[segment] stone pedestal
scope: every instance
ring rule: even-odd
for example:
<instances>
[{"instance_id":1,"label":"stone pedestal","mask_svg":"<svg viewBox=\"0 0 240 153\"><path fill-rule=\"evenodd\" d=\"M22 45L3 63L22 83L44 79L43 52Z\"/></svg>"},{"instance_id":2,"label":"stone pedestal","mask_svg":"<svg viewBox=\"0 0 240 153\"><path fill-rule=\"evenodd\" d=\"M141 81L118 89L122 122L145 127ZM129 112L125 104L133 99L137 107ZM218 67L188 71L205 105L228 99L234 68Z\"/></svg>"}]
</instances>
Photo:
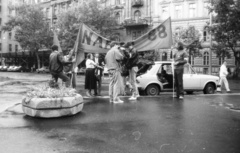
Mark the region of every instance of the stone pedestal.
<instances>
[{"instance_id":1,"label":"stone pedestal","mask_svg":"<svg viewBox=\"0 0 240 153\"><path fill-rule=\"evenodd\" d=\"M74 97L70 97L54 98L33 98L30 100L23 99L22 104L22 108L24 113L28 115L33 117L52 118L56 117L67 116L76 114L82 110L84 105L82 96L78 94Z\"/></svg>"}]
</instances>

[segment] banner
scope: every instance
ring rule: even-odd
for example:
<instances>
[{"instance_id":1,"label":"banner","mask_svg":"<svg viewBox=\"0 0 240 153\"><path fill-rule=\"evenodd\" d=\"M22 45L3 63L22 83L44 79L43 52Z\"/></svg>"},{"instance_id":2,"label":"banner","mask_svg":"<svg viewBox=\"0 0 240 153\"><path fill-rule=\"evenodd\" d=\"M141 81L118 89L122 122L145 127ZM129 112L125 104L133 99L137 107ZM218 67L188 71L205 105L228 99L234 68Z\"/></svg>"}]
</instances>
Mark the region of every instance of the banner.
<instances>
[{"instance_id":1,"label":"banner","mask_svg":"<svg viewBox=\"0 0 240 153\"><path fill-rule=\"evenodd\" d=\"M79 29L76 42L74 47L77 59L76 64L77 65L81 63L84 59L84 53L105 53L110 49L110 45L109 45L111 41L101 36L95 32L93 31L87 26L83 23L81 23ZM168 19L158 26L134 41L135 45L133 46L139 51L144 51L158 49L166 49L171 48L172 44L172 39L171 22L171 18L168 18Z\"/></svg>"},{"instance_id":2,"label":"banner","mask_svg":"<svg viewBox=\"0 0 240 153\"><path fill-rule=\"evenodd\" d=\"M89 27L82 23L81 22L79 29L79 30L76 41L74 47L74 48L76 55L76 65L80 64L84 59L85 58L84 53L105 53L110 49L110 45L109 45L111 41L101 36L95 32L90 29Z\"/></svg>"},{"instance_id":3,"label":"banner","mask_svg":"<svg viewBox=\"0 0 240 153\"><path fill-rule=\"evenodd\" d=\"M161 24L155 28L151 30L150 31L139 38L135 40L134 41L135 45L134 46L138 51L142 51L158 49L167 49L171 48L173 42L172 41L172 34L171 23L171 19L170 17Z\"/></svg>"},{"instance_id":4,"label":"banner","mask_svg":"<svg viewBox=\"0 0 240 153\"><path fill-rule=\"evenodd\" d=\"M55 30L53 31L54 35L53 40L53 45L57 45L58 47L58 51L62 52L62 51L58 37Z\"/></svg>"}]
</instances>

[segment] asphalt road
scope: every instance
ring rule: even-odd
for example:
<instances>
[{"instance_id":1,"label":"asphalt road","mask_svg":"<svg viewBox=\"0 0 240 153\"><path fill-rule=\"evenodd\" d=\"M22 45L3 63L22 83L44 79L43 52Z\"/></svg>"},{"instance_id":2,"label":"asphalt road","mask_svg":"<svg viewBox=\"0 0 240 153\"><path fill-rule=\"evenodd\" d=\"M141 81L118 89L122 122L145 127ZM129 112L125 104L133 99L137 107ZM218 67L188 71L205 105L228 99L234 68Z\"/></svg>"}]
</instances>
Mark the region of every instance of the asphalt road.
<instances>
[{"instance_id":1,"label":"asphalt road","mask_svg":"<svg viewBox=\"0 0 240 153\"><path fill-rule=\"evenodd\" d=\"M206 95L200 94L186 95L184 100L175 99L167 94L154 97L141 97L136 101L129 101L127 97L122 97L124 104L113 104L109 102L107 97L85 98L83 111L74 116L61 118L49 119L34 118L27 116L22 112L20 102L23 95L30 86L45 83L50 76L41 74L9 73L0 73L1 80L0 89L0 107L2 103L9 104L6 110L0 111L0 152L7 153L109 153L192 153L239 153L240 147L240 93ZM82 79L78 79L78 91L83 83ZM104 82L107 88L107 79ZM80 78L85 76L79 76Z\"/></svg>"}]
</instances>

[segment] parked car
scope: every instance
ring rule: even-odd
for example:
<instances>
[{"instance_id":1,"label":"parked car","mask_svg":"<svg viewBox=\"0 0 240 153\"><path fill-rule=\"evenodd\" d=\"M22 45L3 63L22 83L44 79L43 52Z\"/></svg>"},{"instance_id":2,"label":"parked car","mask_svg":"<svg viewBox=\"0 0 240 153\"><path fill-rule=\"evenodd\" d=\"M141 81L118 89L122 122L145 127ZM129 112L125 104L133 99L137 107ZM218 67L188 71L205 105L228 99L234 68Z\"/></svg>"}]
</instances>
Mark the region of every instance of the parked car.
<instances>
[{"instance_id":1,"label":"parked car","mask_svg":"<svg viewBox=\"0 0 240 153\"><path fill-rule=\"evenodd\" d=\"M37 73L49 73L50 72L48 67L44 66L36 70Z\"/></svg>"},{"instance_id":2,"label":"parked car","mask_svg":"<svg viewBox=\"0 0 240 153\"><path fill-rule=\"evenodd\" d=\"M9 66L2 66L0 70L1 71L7 71L7 70Z\"/></svg>"},{"instance_id":3,"label":"parked car","mask_svg":"<svg viewBox=\"0 0 240 153\"><path fill-rule=\"evenodd\" d=\"M150 66L146 73L142 74L137 77L137 85L141 93L148 95L157 95L162 91L172 91L173 89L173 76L172 69L173 63L170 61L163 61L159 62L155 62L154 65ZM211 75L199 74L197 74L191 66L191 65L187 63L184 67L183 82L184 90L189 94L193 93L195 91L203 91L205 95L206 94L213 94L215 91L217 87L219 79L219 77Z\"/></svg>"},{"instance_id":4,"label":"parked car","mask_svg":"<svg viewBox=\"0 0 240 153\"><path fill-rule=\"evenodd\" d=\"M15 67L16 66L9 66L7 69L7 71L13 71Z\"/></svg>"}]
</instances>

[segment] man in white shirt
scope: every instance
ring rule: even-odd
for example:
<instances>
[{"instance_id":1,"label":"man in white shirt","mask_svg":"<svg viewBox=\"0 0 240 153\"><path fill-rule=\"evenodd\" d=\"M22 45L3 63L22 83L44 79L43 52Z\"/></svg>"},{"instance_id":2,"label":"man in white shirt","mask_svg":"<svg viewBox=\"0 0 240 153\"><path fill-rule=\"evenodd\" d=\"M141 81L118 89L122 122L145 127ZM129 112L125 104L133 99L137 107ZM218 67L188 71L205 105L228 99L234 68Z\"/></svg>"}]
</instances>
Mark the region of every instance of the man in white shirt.
<instances>
[{"instance_id":1,"label":"man in white shirt","mask_svg":"<svg viewBox=\"0 0 240 153\"><path fill-rule=\"evenodd\" d=\"M220 70L219 74L220 78L219 83L220 87L217 88L217 91L220 92L221 92L222 83L224 83L225 87L227 91L227 93L230 93L231 92L229 88L229 83L228 85L227 77L228 73L226 65L228 64L226 63L228 62L224 61L220 68Z\"/></svg>"}]
</instances>

